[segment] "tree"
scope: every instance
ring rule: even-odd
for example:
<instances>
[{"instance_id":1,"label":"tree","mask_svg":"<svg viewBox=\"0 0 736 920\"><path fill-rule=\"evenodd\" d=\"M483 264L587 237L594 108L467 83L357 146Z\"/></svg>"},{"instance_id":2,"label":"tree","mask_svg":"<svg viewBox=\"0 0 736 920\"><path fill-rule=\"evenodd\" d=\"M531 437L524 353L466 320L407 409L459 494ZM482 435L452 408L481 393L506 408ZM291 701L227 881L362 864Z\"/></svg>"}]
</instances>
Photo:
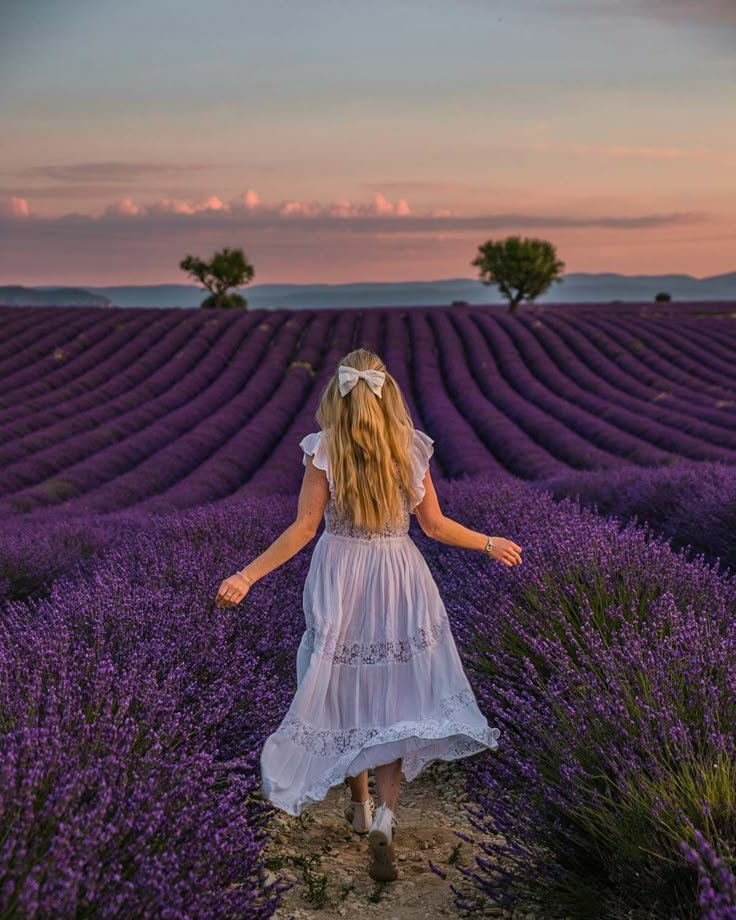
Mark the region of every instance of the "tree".
<instances>
[{"instance_id":1,"label":"tree","mask_svg":"<svg viewBox=\"0 0 736 920\"><path fill-rule=\"evenodd\" d=\"M247 299L235 293L228 293L229 289L239 287L253 279L255 269L247 260L242 249L231 249L226 247L216 252L209 262L188 254L180 263L179 267L199 281L210 294L201 304L201 308L207 309L219 307L234 309L247 307Z\"/></svg>"},{"instance_id":2,"label":"tree","mask_svg":"<svg viewBox=\"0 0 736 920\"><path fill-rule=\"evenodd\" d=\"M672 298L670 294L666 292L659 292L655 297L655 302L670 302Z\"/></svg>"},{"instance_id":3,"label":"tree","mask_svg":"<svg viewBox=\"0 0 736 920\"><path fill-rule=\"evenodd\" d=\"M554 280L561 282L562 278L558 277L564 268L564 263L557 260L555 247L549 242L538 239L511 236L498 242L490 240L478 247L479 253L470 264L478 267L481 282L486 285L496 284L503 295L509 299L509 313L516 313L520 302L525 299L530 302L544 292Z\"/></svg>"}]
</instances>

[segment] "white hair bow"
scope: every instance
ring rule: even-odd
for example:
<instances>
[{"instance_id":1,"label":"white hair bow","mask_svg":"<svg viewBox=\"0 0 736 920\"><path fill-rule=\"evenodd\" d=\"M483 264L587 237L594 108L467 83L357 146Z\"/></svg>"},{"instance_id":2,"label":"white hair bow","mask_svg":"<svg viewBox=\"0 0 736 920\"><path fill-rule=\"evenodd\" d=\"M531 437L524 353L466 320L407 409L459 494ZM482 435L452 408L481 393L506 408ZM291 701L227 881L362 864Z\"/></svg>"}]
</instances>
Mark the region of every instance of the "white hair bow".
<instances>
[{"instance_id":1,"label":"white hair bow","mask_svg":"<svg viewBox=\"0 0 736 920\"><path fill-rule=\"evenodd\" d=\"M359 378L365 379L373 392L380 398L382 388L385 378L385 372L375 369L359 370L346 365L340 365L338 368L338 379L340 392L343 397L355 386Z\"/></svg>"}]
</instances>

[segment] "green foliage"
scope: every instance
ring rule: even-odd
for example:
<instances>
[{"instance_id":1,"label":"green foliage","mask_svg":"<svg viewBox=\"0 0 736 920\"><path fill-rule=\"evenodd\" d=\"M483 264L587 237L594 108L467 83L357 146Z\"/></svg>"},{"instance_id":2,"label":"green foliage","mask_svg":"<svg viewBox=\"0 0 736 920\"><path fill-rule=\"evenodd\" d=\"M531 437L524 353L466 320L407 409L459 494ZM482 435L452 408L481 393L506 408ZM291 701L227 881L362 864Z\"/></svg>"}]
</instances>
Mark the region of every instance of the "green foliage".
<instances>
[{"instance_id":1,"label":"green foliage","mask_svg":"<svg viewBox=\"0 0 736 920\"><path fill-rule=\"evenodd\" d=\"M446 862L451 865L455 865L460 861L461 851L463 845L462 841L454 846Z\"/></svg>"},{"instance_id":2,"label":"green foliage","mask_svg":"<svg viewBox=\"0 0 736 920\"><path fill-rule=\"evenodd\" d=\"M303 897L316 908L320 909L326 906L330 900L327 891L328 879L326 874L316 874L315 867L320 867L321 859L319 854L314 853L308 856L289 854L285 854L268 858L265 862L266 868L275 871L279 871L288 863L301 870L304 884ZM349 892L341 892L341 901L345 898Z\"/></svg>"},{"instance_id":3,"label":"green foliage","mask_svg":"<svg viewBox=\"0 0 736 920\"><path fill-rule=\"evenodd\" d=\"M202 303L201 307L207 309L217 308L240 309L247 307L247 300L238 294L227 292L231 289L239 287L253 279L255 272L254 267L249 263L242 249L231 249L226 247L215 253L209 261L203 260L196 256L187 255L179 264L180 268L199 281L210 294Z\"/></svg>"},{"instance_id":4,"label":"green foliage","mask_svg":"<svg viewBox=\"0 0 736 920\"><path fill-rule=\"evenodd\" d=\"M387 882L377 882L368 898L369 901L373 903L379 903L381 900L387 888Z\"/></svg>"},{"instance_id":5,"label":"green foliage","mask_svg":"<svg viewBox=\"0 0 736 920\"><path fill-rule=\"evenodd\" d=\"M247 300L243 297L237 294L225 294L221 295L211 294L199 306L203 309L212 309L218 307L230 309L241 309L247 307Z\"/></svg>"},{"instance_id":6,"label":"green foliage","mask_svg":"<svg viewBox=\"0 0 736 920\"><path fill-rule=\"evenodd\" d=\"M600 894L616 877L633 897L650 898L652 904L689 903L693 886L692 870L683 866L677 849L681 840L694 844L694 828L700 828L711 841L732 840L736 829L736 763L711 743L708 732L727 731L736 711L724 670L715 669L707 676L713 696L721 699L722 725L711 725L703 700L691 692L689 673L674 653L666 689L651 669L645 635L652 641L652 608L661 591L655 571L632 584L624 573L606 576L596 561L583 567L571 566L561 573L543 572L537 583L519 586L514 601L517 608L516 627L508 626L501 632L501 648L536 674L534 686L527 686L527 700L536 695L546 700L552 727L535 760L544 789L571 782L582 795L569 799L556 816L564 826L568 844L577 837L579 849L568 846L554 854L568 879L553 893L544 880L530 886L551 905L553 897L575 917L612 916L601 907ZM665 737L655 749L640 731L658 709L679 725L691 725L693 750L688 759ZM639 668L633 658L621 667L621 679L614 685L596 649L634 647L631 636L642 636ZM683 584L670 588L674 605L702 619L708 616L708 603ZM613 702L616 715L627 728L626 750L614 771L602 753L611 743ZM662 647L677 648L672 621L664 617L658 622L655 640ZM494 682L503 676L497 663L482 657L483 639L476 644L478 670ZM544 654L536 640L540 633L559 649L554 657ZM600 722L582 717L593 698L599 703ZM569 675L563 694L554 680L563 673ZM728 848L720 849L728 864L733 861ZM634 771L625 758L645 765ZM622 909L614 916L633 916Z\"/></svg>"},{"instance_id":7,"label":"green foliage","mask_svg":"<svg viewBox=\"0 0 736 920\"><path fill-rule=\"evenodd\" d=\"M557 259L555 246L544 240L511 236L499 241L488 240L478 247L478 256L469 264L478 267L481 282L486 285L495 284L504 296L509 299L509 313L516 313L520 302L525 299L530 302L546 291L553 281L562 282L560 275L565 264Z\"/></svg>"},{"instance_id":8,"label":"green foliage","mask_svg":"<svg viewBox=\"0 0 736 920\"><path fill-rule=\"evenodd\" d=\"M340 890L339 897L340 901L344 901L348 896L351 892L355 890L355 886L354 882L347 883L343 882Z\"/></svg>"},{"instance_id":9,"label":"green foliage","mask_svg":"<svg viewBox=\"0 0 736 920\"><path fill-rule=\"evenodd\" d=\"M666 292L659 292L655 297L655 302L671 302L672 299L670 294Z\"/></svg>"}]
</instances>

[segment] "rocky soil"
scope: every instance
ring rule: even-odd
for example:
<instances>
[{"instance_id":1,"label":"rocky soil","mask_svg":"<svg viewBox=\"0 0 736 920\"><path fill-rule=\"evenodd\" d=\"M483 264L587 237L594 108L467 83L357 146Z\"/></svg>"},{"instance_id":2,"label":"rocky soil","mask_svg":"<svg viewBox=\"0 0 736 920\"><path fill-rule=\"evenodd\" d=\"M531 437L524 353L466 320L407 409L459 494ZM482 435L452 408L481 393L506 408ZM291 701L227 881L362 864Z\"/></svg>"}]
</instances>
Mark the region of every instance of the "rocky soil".
<instances>
[{"instance_id":1,"label":"rocky soil","mask_svg":"<svg viewBox=\"0 0 736 920\"><path fill-rule=\"evenodd\" d=\"M293 883L275 917L303 920L317 916L326 918L376 916L394 917L398 920L430 920L435 917L459 916L450 884L472 895L473 889L457 867L473 866L475 854L483 855L476 841L482 836L470 824L465 814L461 764L435 762L410 784L403 778L397 814L399 824L395 837L400 877L392 883L375 883L367 873L368 847L366 838L354 833L343 816L343 810L350 798L348 786L333 788L323 802L307 806L298 818L278 811L271 826L273 837L264 852L274 879L281 878ZM508 912L480 904L475 916L511 917ZM474 843L461 840L454 831L473 837ZM443 878L431 870L430 861L447 876ZM370 792L375 795L372 770L369 775Z\"/></svg>"}]
</instances>

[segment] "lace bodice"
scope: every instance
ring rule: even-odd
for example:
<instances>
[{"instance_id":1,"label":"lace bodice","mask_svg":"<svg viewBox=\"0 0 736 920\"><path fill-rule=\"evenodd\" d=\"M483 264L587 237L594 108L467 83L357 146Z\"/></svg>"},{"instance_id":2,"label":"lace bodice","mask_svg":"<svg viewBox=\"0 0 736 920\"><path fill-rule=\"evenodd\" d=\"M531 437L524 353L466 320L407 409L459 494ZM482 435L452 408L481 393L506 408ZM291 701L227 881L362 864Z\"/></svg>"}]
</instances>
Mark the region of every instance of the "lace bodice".
<instances>
[{"instance_id":1,"label":"lace bodice","mask_svg":"<svg viewBox=\"0 0 736 920\"><path fill-rule=\"evenodd\" d=\"M408 497L404 488L400 486L403 509L403 515L399 524L389 525L378 531L371 531L356 527L351 520L339 515L335 506L331 492L324 514L326 532L346 536L363 539L369 539L377 537L398 536L407 534L409 530L410 516Z\"/></svg>"},{"instance_id":2,"label":"lace bodice","mask_svg":"<svg viewBox=\"0 0 736 920\"><path fill-rule=\"evenodd\" d=\"M388 524L379 531L372 531L357 527L351 520L339 515L334 503L334 492L332 478L326 451L322 443L323 431L308 434L300 443L304 453L302 464L306 465L306 454L312 455L314 466L325 471L329 484L330 494L324 513L325 531L332 534L360 539L372 539L407 535L409 530L410 516L414 510L410 505L409 495L401 482L399 483L403 507L402 517L398 523ZM413 440L412 463L414 486L421 502L424 494L423 478L429 466L429 461L433 451L433 439L420 430L413 429Z\"/></svg>"}]
</instances>

